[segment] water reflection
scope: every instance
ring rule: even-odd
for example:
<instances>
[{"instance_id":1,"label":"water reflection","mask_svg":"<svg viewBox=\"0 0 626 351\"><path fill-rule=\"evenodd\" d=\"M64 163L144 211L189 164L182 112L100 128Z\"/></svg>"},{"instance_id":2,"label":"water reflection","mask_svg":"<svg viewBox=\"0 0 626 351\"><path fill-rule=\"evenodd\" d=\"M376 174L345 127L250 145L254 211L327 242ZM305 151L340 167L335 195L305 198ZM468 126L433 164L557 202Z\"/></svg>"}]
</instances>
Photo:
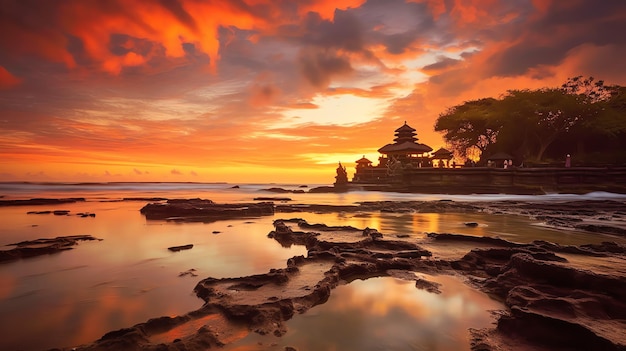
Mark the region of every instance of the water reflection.
<instances>
[{"instance_id":1,"label":"water reflection","mask_svg":"<svg viewBox=\"0 0 626 351\"><path fill-rule=\"evenodd\" d=\"M0 208L0 245L25 240L66 235L89 234L105 240L94 242L82 242L73 250L0 265L0 329L3 333L0 350L35 350L64 346L73 346L99 339L105 332L131 326L162 315L176 316L197 309L204 303L193 294L193 288L200 279L207 277L241 276L264 273L270 269L284 267L288 258L307 253L303 247L283 248L265 235L272 229L271 218L262 218L251 221L223 221L211 224L195 223L184 224L147 222L139 212L142 203L110 203L88 202L49 207L52 209L68 209L73 213L89 211L97 214L96 218L81 218L77 216L30 215L25 213L39 207L16 207ZM194 249L173 253L168 251L167 247L193 242ZM179 273L193 268L199 277L178 277Z\"/></svg>"},{"instance_id":2,"label":"water reflection","mask_svg":"<svg viewBox=\"0 0 626 351\"><path fill-rule=\"evenodd\" d=\"M544 240L566 245L578 245L590 243L599 243L603 241L615 241L619 243L626 243L626 238L604 234L552 228L544 226L539 222L523 216L507 215L493 215L478 213L401 213L403 214L375 212L371 213L351 213L329 214L301 213L297 215L311 223L324 223L328 225L351 225L358 228L372 227L377 229L390 238L406 236L410 239L422 240L426 238L426 233L453 233L474 236L485 236L498 237L511 241L522 243L529 243L535 240ZM290 214L276 214L277 218L290 218ZM479 226L471 227L464 224L468 222L476 222Z\"/></svg>"},{"instance_id":3,"label":"water reflection","mask_svg":"<svg viewBox=\"0 0 626 351\"><path fill-rule=\"evenodd\" d=\"M424 243L427 232L443 232L495 236L519 242L528 242L539 239L565 244L593 243L608 240L624 243L626 239L591 233L556 230L539 226L528 218L506 215L460 214L389 213L281 214L250 220L230 220L211 223L174 223L146 221L139 211L143 202L85 202L57 206L0 208L0 245L26 240L59 236L88 234L105 240L98 242L82 242L74 250L0 265L0 328L3 332L0 349L16 349L31 350L74 345L93 341L108 331L130 326L163 315L179 315L198 308L203 303L191 293L196 283L204 277L233 277L264 273L270 269L285 267L287 259L296 255L306 255L306 248L297 246L286 249L267 237L275 218L301 217L312 223L376 228L393 240L396 235L409 236L403 240ZM364 301L368 295L371 306L379 306L376 298L385 300L387 295L404 302L394 291L410 290L412 294L427 294L417 299L438 306L432 299L446 297L446 291L439 297L415 290L413 286L386 282L378 291L380 296L346 292L347 296L337 298L338 305L356 309L343 313L369 316L371 311L359 312L349 301ZM422 305L397 305L384 309L384 315L416 324L416 320L432 329L440 326L424 321L413 315ZM349 316L335 315L356 332L374 333L383 330L390 335L403 330L402 325L388 331L381 323L346 320ZM96 218L81 218L77 216L27 215L28 210L68 209L72 212L96 212ZM340 203L354 201L361 195L357 193L340 198L320 194L320 202ZM464 308L472 303L448 298L439 308ZM404 338L404 349L423 347L427 333L417 341ZM455 244L449 249L458 257L477 245ZM175 253L167 251L167 247L194 243L194 249ZM232 190L225 190L215 195L242 201L247 199L235 196ZM373 283L369 282L349 284L365 294ZM195 268L199 277L178 277L178 273ZM303 320L316 318L315 309L305 315ZM435 319L451 315L436 309ZM470 221L479 223L478 227L469 228L463 224ZM368 197L384 196L379 193L370 193ZM195 196L214 198L209 193ZM312 333L318 333L308 327L302 327ZM310 200L307 193L299 198ZM391 348L401 346L384 344Z\"/></svg>"},{"instance_id":4,"label":"water reflection","mask_svg":"<svg viewBox=\"0 0 626 351\"><path fill-rule=\"evenodd\" d=\"M252 334L230 346L225 350L283 350L287 345L304 350L469 350L469 328L488 328L492 322L492 318L488 310L503 309L502 305L483 294L468 287L455 277L421 275L426 279L443 284L442 294L433 294L416 288L414 283L387 277L369 279L365 281L357 281L334 289L327 303L317 306L287 322L288 332L281 338Z\"/></svg>"}]
</instances>

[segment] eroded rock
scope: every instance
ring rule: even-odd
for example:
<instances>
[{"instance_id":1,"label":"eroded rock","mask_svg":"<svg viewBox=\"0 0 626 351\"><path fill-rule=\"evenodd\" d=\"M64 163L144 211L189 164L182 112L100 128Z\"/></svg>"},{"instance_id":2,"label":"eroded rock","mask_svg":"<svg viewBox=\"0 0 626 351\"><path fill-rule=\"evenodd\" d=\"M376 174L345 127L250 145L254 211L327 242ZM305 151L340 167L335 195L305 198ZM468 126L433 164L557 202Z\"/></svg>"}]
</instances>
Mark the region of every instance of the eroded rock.
<instances>
[{"instance_id":1,"label":"eroded rock","mask_svg":"<svg viewBox=\"0 0 626 351\"><path fill-rule=\"evenodd\" d=\"M12 249L3 251L0 251L0 262L5 262L24 258L28 258L43 255L58 253L63 251L72 249L80 241L102 240L89 235L74 235L70 236L64 236L53 238L45 238L15 243L6 246L16 246Z\"/></svg>"},{"instance_id":2,"label":"eroded rock","mask_svg":"<svg viewBox=\"0 0 626 351\"><path fill-rule=\"evenodd\" d=\"M7 206L17 206L50 205L64 204L71 203L80 202L84 202L86 198L61 198L57 199L49 198L31 198L33 199L13 200L0 200L0 207Z\"/></svg>"},{"instance_id":3,"label":"eroded rock","mask_svg":"<svg viewBox=\"0 0 626 351\"><path fill-rule=\"evenodd\" d=\"M185 245L168 247L168 250L173 252L177 252L179 251L192 249L194 245L192 244L187 244Z\"/></svg>"},{"instance_id":4,"label":"eroded rock","mask_svg":"<svg viewBox=\"0 0 626 351\"><path fill-rule=\"evenodd\" d=\"M196 199L190 199L186 200L169 200L164 203L151 203L144 206L140 211L147 219L154 220L162 220L171 219L183 221L207 221L234 218L256 217L270 215L274 214L274 204L270 202L235 204L217 204L210 200Z\"/></svg>"}]
</instances>

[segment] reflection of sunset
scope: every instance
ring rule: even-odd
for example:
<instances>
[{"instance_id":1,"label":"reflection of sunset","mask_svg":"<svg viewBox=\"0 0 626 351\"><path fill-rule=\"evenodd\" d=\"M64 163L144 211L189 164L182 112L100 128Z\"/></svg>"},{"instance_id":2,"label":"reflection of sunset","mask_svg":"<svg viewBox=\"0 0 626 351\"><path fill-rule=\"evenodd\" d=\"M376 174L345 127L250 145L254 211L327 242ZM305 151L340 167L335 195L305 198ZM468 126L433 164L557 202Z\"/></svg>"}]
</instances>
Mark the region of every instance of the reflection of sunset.
<instances>
[{"instance_id":1,"label":"reflection of sunset","mask_svg":"<svg viewBox=\"0 0 626 351\"><path fill-rule=\"evenodd\" d=\"M423 213L419 214L413 214L413 228L420 228L420 231L427 232L439 232L440 214L436 213Z\"/></svg>"},{"instance_id":2,"label":"reflection of sunset","mask_svg":"<svg viewBox=\"0 0 626 351\"><path fill-rule=\"evenodd\" d=\"M434 120L445 110L464 101L502 94L510 89L531 89L562 84L569 76L586 75L624 86L626 79L620 58L625 54L621 36L625 13L615 2L601 3L580 0L574 4L545 0L511 4L507 1L413 1L317 0L302 2L279 2L266 0L218 1L120 1L90 2L72 0L45 2L34 8L24 1L5 1L0 19L0 81L0 181L196 181L332 183L334 165L341 160L352 173L353 162L365 154L375 160L378 148L392 139L393 131L404 120L417 128L420 141L436 148L444 145L440 134L433 132Z\"/></svg>"},{"instance_id":3,"label":"reflection of sunset","mask_svg":"<svg viewBox=\"0 0 626 351\"><path fill-rule=\"evenodd\" d=\"M97 213L96 218L82 218L78 216L26 215L27 210L42 208L1 208L0 217L6 224L0 230L3 244L52 235L90 234L104 240L93 242L82 242L72 250L52 255L0 265L0 297L10 304L2 304L0 323L7 335L2 345L39 349L54 346L78 345L98 339L108 331L131 326L155 317L181 315L201 307L202 301L193 294L193 289L199 278L179 277L180 272L194 268L201 277L241 276L266 272L271 268L283 267L289 257L307 253L304 247L283 248L276 242L267 238L267 234L272 228L272 217L210 223L185 223L147 222L139 212L142 203L128 202L85 202L61 206L72 213L85 212ZM166 247L194 242L193 250L175 253L169 252ZM219 235L211 233L215 230L221 231ZM30 338L35 333L39 338Z\"/></svg>"},{"instance_id":4,"label":"reflection of sunset","mask_svg":"<svg viewBox=\"0 0 626 351\"><path fill-rule=\"evenodd\" d=\"M486 310L503 308L501 304L470 288L454 277L419 275L423 279L442 283L442 294L435 294L417 289L414 282L398 280L394 278L371 278L365 281L357 280L333 290L329 301L295 317L287 323L288 333L280 339L265 340L260 337L248 337L246 347L238 345L227 350L259 350L257 342L276 342L280 346L287 345L306 350L350 350L373 349L420 349L469 350L469 335L468 328L483 328L492 324L492 318Z\"/></svg>"}]
</instances>

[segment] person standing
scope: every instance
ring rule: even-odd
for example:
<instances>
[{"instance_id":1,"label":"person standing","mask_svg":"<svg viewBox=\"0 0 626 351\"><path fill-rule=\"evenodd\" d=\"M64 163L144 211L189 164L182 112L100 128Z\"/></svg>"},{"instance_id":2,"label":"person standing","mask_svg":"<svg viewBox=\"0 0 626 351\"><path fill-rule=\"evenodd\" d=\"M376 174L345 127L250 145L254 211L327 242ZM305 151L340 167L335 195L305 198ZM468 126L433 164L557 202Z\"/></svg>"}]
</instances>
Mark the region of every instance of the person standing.
<instances>
[{"instance_id":1,"label":"person standing","mask_svg":"<svg viewBox=\"0 0 626 351\"><path fill-rule=\"evenodd\" d=\"M565 166L566 168L570 168L571 166L571 158L570 154L567 154L566 157L565 162Z\"/></svg>"}]
</instances>

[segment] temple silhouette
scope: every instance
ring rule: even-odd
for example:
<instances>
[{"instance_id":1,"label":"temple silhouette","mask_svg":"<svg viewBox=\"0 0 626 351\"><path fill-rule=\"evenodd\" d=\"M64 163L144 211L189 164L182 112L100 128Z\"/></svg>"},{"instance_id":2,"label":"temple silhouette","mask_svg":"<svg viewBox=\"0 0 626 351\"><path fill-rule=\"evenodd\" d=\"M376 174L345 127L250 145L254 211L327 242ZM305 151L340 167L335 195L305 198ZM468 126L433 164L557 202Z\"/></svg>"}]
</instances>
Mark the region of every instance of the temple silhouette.
<instances>
[{"instance_id":1,"label":"temple silhouette","mask_svg":"<svg viewBox=\"0 0 626 351\"><path fill-rule=\"evenodd\" d=\"M356 161L356 170L353 178L352 183L386 183L391 179L400 175L407 169L433 167L434 165L447 168L453 166L449 161L453 158L452 153L444 148L440 148L431 155L433 149L429 146L418 141L416 130L410 126L405 121L403 125L394 131L394 136L393 143L387 144L377 150L381 155L378 160L378 165L374 166L372 162L364 156L360 159Z\"/></svg>"},{"instance_id":2,"label":"temple silhouette","mask_svg":"<svg viewBox=\"0 0 626 351\"><path fill-rule=\"evenodd\" d=\"M483 157L487 164L478 166L474 161L459 165L454 162L452 152L442 147L435 151L430 146L419 142L416 130L410 126L406 122L395 130L393 142L385 145L377 150L380 154L377 166L364 156L356 161L354 177L349 182L346 167L339 163L333 191L374 190L421 193L460 194L495 193L522 194L542 194L554 192L583 193L594 191L604 191L620 193L626 193L626 167L572 167L568 165L545 167L530 167L512 166L512 156L502 152Z\"/></svg>"}]
</instances>

